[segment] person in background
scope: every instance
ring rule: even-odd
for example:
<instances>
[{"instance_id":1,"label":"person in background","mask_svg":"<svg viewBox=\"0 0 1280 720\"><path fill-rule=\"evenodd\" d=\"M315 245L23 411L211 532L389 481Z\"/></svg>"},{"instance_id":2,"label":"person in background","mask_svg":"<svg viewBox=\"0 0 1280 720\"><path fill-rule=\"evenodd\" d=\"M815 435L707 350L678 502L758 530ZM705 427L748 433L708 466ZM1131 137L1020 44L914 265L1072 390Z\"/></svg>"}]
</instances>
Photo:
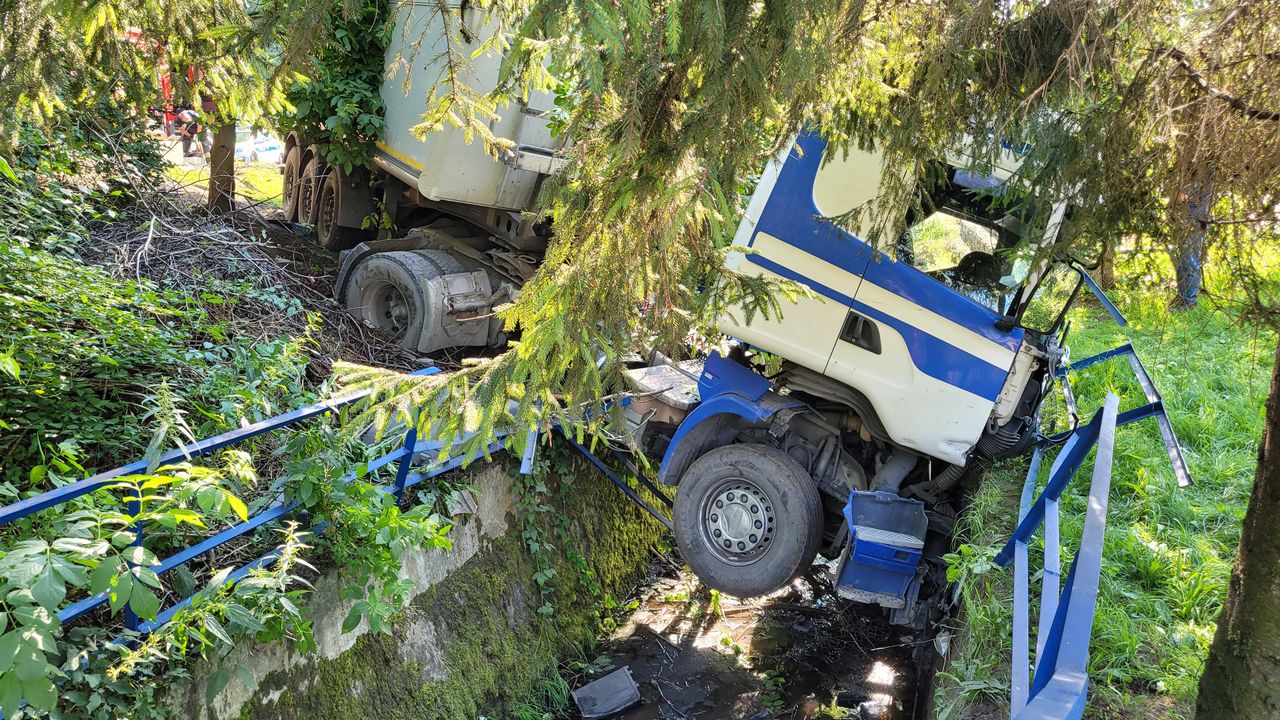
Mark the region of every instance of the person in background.
<instances>
[{"instance_id":1,"label":"person in background","mask_svg":"<svg viewBox=\"0 0 1280 720\"><path fill-rule=\"evenodd\" d=\"M182 141L184 158L196 156L205 157L210 149L210 144L205 135L205 128L199 123L200 117L196 111L188 108L179 112L176 122Z\"/></svg>"}]
</instances>

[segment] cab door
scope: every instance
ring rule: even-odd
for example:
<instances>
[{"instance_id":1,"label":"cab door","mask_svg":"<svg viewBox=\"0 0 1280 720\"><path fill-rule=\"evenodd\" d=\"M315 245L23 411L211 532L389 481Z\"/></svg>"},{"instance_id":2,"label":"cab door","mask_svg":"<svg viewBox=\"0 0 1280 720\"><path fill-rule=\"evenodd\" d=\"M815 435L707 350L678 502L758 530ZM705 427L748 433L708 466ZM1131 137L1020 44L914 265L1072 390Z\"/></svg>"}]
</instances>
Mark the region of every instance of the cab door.
<instances>
[{"instance_id":1,"label":"cab door","mask_svg":"<svg viewBox=\"0 0 1280 720\"><path fill-rule=\"evenodd\" d=\"M790 279L807 286L815 296L794 301L779 299L783 317L766 319L757 315L748 323L741 307L720 318L720 329L730 336L818 372L824 371L849 316L850 305L874 252L864 241L825 218L841 216L876 197L880 182L880 155L858 151L826 153L826 144L817 134L805 134L770 164L763 175L735 237L735 245L750 248L751 252L730 255L728 268L746 274Z\"/></svg>"},{"instance_id":2,"label":"cab door","mask_svg":"<svg viewBox=\"0 0 1280 720\"><path fill-rule=\"evenodd\" d=\"M902 257L912 257L914 264L882 255L868 265L850 308L852 329L837 339L826 370L828 375L862 391L876 407L887 432L898 443L959 465L981 434L1007 378L1024 335L1021 328L1002 329L1004 298L1000 291L1001 270L996 255L999 231L958 215L938 212L913 226L908 235L916 247L903 249ZM874 347L866 341L874 336Z\"/></svg>"}]
</instances>

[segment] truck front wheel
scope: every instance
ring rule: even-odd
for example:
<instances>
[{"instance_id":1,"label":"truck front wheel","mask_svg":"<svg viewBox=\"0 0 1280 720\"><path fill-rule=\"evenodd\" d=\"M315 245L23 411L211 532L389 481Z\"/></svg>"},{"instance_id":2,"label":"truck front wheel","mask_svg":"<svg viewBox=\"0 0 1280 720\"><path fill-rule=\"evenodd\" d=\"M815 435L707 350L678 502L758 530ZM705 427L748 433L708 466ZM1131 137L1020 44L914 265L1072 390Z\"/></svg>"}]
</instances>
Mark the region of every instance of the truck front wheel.
<instances>
[{"instance_id":1,"label":"truck front wheel","mask_svg":"<svg viewBox=\"0 0 1280 720\"><path fill-rule=\"evenodd\" d=\"M673 523L677 543L685 560L704 584L737 597L752 597L767 594L784 586L812 563L821 542L823 515L818 488L805 470L783 451L765 445L734 444L716 448L697 459L680 479L674 504Z\"/></svg>"}]
</instances>

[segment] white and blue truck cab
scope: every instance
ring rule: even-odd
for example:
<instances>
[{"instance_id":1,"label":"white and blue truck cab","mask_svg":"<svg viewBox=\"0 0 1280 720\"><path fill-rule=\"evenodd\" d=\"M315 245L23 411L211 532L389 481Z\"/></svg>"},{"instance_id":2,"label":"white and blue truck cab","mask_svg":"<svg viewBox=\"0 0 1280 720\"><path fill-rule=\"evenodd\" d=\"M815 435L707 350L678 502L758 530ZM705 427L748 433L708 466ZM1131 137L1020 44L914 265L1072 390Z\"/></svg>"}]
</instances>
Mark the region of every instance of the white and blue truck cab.
<instances>
[{"instance_id":1,"label":"white and blue truck cab","mask_svg":"<svg viewBox=\"0 0 1280 720\"><path fill-rule=\"evenodd\" d=\"M732 348L724 357L715 352L700 365L684 363L679 370L696 380L696 402L687 389L674 388L630 409L649 453L661 458L659 481L677 486L672 522L683 557L706 584L735 596L757 596L777 590L808 568L819 552L838 561L836 583L841 596L890 608L896 623L922 622L916 599L931 581L928 558L944 554L955 511L947 499L973 458L1019 454L1035 441L1039 406L1064 352L1057 346L1067 307L1084 281L1083 271L1064 264L1028 263L1026 250L1053 241L1064 210L1055 206L1045 236L1027 239L1014 204L998 202L1012 169L1006 165L983 177L948 165L944 182L909 216L894 259L831 220L875 198L880 188L881 159L873 152L830 152L817 134L803 134L766 169L741 223L728 265L733 271L790 279L808 288L812 295L782 304L782 316L747 320L741 312L727 313L719 323ZM630 370L631 380L641 389L659 391L672 386L672 367Z\"/></svg>"}]
</instances>

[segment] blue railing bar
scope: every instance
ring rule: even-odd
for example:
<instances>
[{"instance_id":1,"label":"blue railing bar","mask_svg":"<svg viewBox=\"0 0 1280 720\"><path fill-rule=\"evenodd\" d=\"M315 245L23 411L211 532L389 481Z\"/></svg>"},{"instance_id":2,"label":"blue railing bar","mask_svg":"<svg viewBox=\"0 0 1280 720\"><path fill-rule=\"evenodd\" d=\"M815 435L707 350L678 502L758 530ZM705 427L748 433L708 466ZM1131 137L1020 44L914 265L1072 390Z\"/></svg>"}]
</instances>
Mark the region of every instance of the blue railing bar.
<instances>
[{"instance_id":1,"label":"blue railing bar","mask_svg":"<svg viewBox=\"0 0 1280 720\"><path fill-rule=\"evenodd\" d=\"M163 574L222 544L251 532L268 523L287 515L299 506L293 501L274 505L247 520L217 534L199 543L166 558L153 568L157 574Z\"/></svg>"},{"instance_id":2,"label":"blue railing bar","mask_svg":"<svg viewBox=\"0 0 1280 720\"><path fill-rule=\"evenodd\" d=\"M276 504L245 521L165 559L152 568L157 574L163 574L226 542L252 531L265 524L286 515L296 508L296 503ZM64 623L98 607L108 601L108 593L101 593L80 600L59 610L56 614L60 622Z\"/></svg>"},{"instance_id":3,"label":"blue railing bar","mask_svg":"<svg viewBox=\"0 0 1280 720\"><path fill-rule=\"evenodd\" d=\"M598 457L575 439L572 435L561 428L559 433L569 442L616 486L626 494L631 500L639 505L670 530L673 530L673 526L669 518L663 515L631 488L610 468Z\"/></svg>"},{"instance_id":4,"label":"blue railing bar","mask_svg":"<svg viewBox=\"0 0 1280 720\"><path fill-rule=\"evenodd\" d=\"M1028 717L1061 718L1079 718L1071 713L1076 708L1082 710L1087 689L1087 671L1089 644L1096 606L1114 455L1114 444L1119 397L1109 392L1104 404L1095 460L1081 541L1070 570L1058 609L1054 612L1044 656L1039 659L1032 683L1031 694L1034 699L1058 677L1072 678L1072 682L1060 685L1052 705L1057 708L1059 714L1032 715ZM1078 697L1071 697L1067 690L1078 693ZM1075 676L1083 677L1083 681L1074 680Z\"/></svg>"},{"instance_id":5,"label":"blue railing bar","mask_svg":"<svg viewBox=\"0 0 1280 720\"><path fill-rule=\"evenodd\" d=\"M669 508L673 508L673 502L649 477L639 469L629 456L616 449L610 449L614 457L630 472L634 475L641 484L645 487L665 505Z\"/></svg>"},{"instance_id":6,"label":"blue railing bar","mask_svg":"<svg viewBox=\"0 0 1280 720\"><path fill-rule=\"evenodd\" d=\"M140 633L148 633L162 626L171 620L176 613L188 606L200 593L196 593L178 602L158 613L156 619L139 624L136 630ZM241 567L229 574L219 586L220 587L236 582L246 576L254 570L263 566L280 556L283 547L277 547L267 553Z\"/></svg>"},{"instance_id":7,"label":"blue railing bar","mask_svg":"<svg viewBox=\"0 0 1280 720\"><path fill-rule=\"evenodd\" d=\"M996 563L1006 568L1012 560L1015 540L1029 540L1031 536L1044 520L1045 506L1048 498L1058 498L1096 441L1103 412L1098 412L1089 423L1081 426L1074 432L1055 460L1051 476L1044 490L1033 504L1029 512L1020 522L1013 535L995 558Z\"/></svg>"},{"instance_id":8,"label":"blue railing bar","mask_svg":"<svg viewBox=\"0 0 1280 720\"><path fill-rule=\"evenodd\" d=\"M1090 639L1099 584L1107 513L1113 466L1116 422L1119 399L1115 394L1109 394L1103 408L1104 415L1096 452L1088 504L1080 546L1075 555L1072 572L1079 572L1071 589L1071 596L1066 618L1067 631L1062 638L1059 665L1065 662L1068 670L1086 672Z\"/></svg>"},{"instance_id":9,"label":"blue railing bar","mask_svg":"<svg viewBox=\"0 0 1280 720\"><path fill-rule=\"evenodd\" d=\"M1029 645L1029 570L1028 545L1026 541L1020 540L1015 544L1014 564L1013 648L1012 655L1011 716L1015 716L1027 703L1030 674ZM1035 447L1021 495L1019 507L1019 519L1024 518L1029 512L1038 478L1042 459L1042 449Z\"/></svg>"},{"instance_id":10,"label":"blue railing bar","mask_svg":"<svg viewBox=\"0 0 1280 720\"><path fill-rule=\"evenodd\" d=\"M1048 497L1044 505L1044 550L1041 592L1041 605L1037 632L1036 655L1037 664L1043 656L1051 621L1057 610L1060 590L1059 584L1061 573L1061 544L1058 503L1056 497Z\"/></svg>"},{"instance_id":11,"label":"blue railing bar","mask_svg":"<svg viewBox=\"0 0 1280 720\"><path fill-rule=\"evenodd\" d=\"M1108 313L1119 326L1127 326L1127 320L1102 289L1097 284L1089 274L1082 269L1078 268L1081 276L1088 288Z\"/></svg>"},{"instance_id":12,"label":"blue railing bar","mask_svg":"<svg viewBox=\"0 0 1280 720\"><path fill-rule=\"evenodd\" d=\"M403 486L406 489L423 481L459 467L482 457L488 457L505 448L504 442L496 441L488 446L483 452L471 453L465 453L453 456L444 463L429 466L424 472L412 474L407 477Z\"/></svg>"},{"instance_id":13,"label":"blue railing bar","mask_svg":"<svg viewBox=\"0 0 1280 720\"><path fill-rule=\"evenodd\" d=\"M1133 348L1131 343L1124 343L1124 344L1083 359L1058 368L1056 375L1060 377L1069 372L1076 372L1119 356L1134 353Z\"/></svg>"},{"instance_id":14,"label":"blue railing bar","mask_svg":"<svg viewBox=\"0 0 1280 720\"><path fill-rule=\"evenodd\" d=\"M371 391L365 390L333 400L317 403L225 433L189 444L166 452L156 460L160 465L201 456L237 443L341 408L368 397ZM115 479L127 475L145 472L150 464L145 458L134 462L0 508L0 526L34 513L115 484ZM417 371L411 375L431 375L439 372L439 368L431 367Z\"/></svg>"},{"instance_id":15,"label":"blue railing bar","mask_svg":"<svg viewBox=\"0 0 1280 720\"><path fill-rule=\"evenodd\" d=\"M1148 373L1136 353L1129 353L1129 363L1150 405L1159 405L1159 410L1155 415L1160 432L1168 453L1179 487L1187 487L1193 484L1188 467L1182 455L1181 448L1163 405L1161 397Z\"/></svg>"},{"instance_id":16,"label":"blue railing bar","mask_svg":"<svg viewBox=\"0 0 1280 720\"><path fill-rule=\"evenodd\" d=\"M419 413L416 409L413 414L411 426L407 429L401 449L401 456L394 483L394 494L398 501L401 497L412 465L413 456L412 449L416 443Z\"/></svg>"},{"instance_id":17,"label":"blue railing bar","mask_svg":"<svg viewBox=\"0 0 1280 720\"><path fill-rule=\"evenodd\" d=\"M1080 720L1084 713L1087 696L1087 675L1083 673L1060 672L1054 675L1044 689L1042 689L1018 715L1014 716L1014 720Z\"/></svg>"},{"instance_id":18,"label":"blue railing bar","mask_svg":"<svg viewBox=\"0 0 1280 720\"><path fill-rule=\"evenodd\" d=\"M225 433L171 450L156 458L159 465L201 456L237 443L341 408L366 398L371 391L365 390L332 400L314 404ZM0 525L112 485L117 477L146 471L150 463L144 459L117 468L99 473L91 477L0 508ZM428 367L410 374L418 376L438 373L440 368Z\"/></svg>"},{"instance_id":19,"label":"blue railing bar","mask_svg":"<svg viewBox=\"0 0 1280 720\"><path fill-rule=\"evenodd\" d=\"M1079 566L1078 562L1073 562L1067 576L1060 600L1056 605L1053 613L1049 614L1042 608L1042 612L1049 615L1045 630L1048 635L1045 654L1038 658L1032 680L1031 693L1032 697L1036 696L1050 681L1057 670L1066 619L1070 611L1076 579L1076 571Z\"/></svg>"},{"instance_id":20,"label":"blue railing bar","mask_svg":"<svg viewBox=\"0 0 1280 720\"><path fill-rule=\"evenodd\" d=\"M386 454L369 462L365 465L366 469L366 474L372 473L406 456L406 447L400 446ZM355 478L355 474L349 474L348 481Z\"/></svg>"},{"instance_id":21,"label":"blue railing bar","mask_svg":"<svg viewBox=\"0 0 1280 720\"><path fill-rule=\"evenodd\" d=\"M141 515L141 485L133 484L130 489L130 500L126 503L127 512L135 518ZM124 610L124 619L126 627L131 630L137 630L139 623L139 618L130 605L126 604ZM135 523L135 537L131 543L132 547L143 547L144 533L144 522L139 518ZM132 562L128 562L127 566L131 571L136 565Z\"/></svg>"},{"instance_id":22,"label":"blue railing bar","mask_svg":"<svg viewBox=\"0 0 1280 720\"><path fill-rule=\"evenodd\" d=\"M525 439L525 446L521 455L520 474L527 475L532 473L537 446L539 434L538 428L535 426L527 432Z\"/></svg>"}]
</instances>

